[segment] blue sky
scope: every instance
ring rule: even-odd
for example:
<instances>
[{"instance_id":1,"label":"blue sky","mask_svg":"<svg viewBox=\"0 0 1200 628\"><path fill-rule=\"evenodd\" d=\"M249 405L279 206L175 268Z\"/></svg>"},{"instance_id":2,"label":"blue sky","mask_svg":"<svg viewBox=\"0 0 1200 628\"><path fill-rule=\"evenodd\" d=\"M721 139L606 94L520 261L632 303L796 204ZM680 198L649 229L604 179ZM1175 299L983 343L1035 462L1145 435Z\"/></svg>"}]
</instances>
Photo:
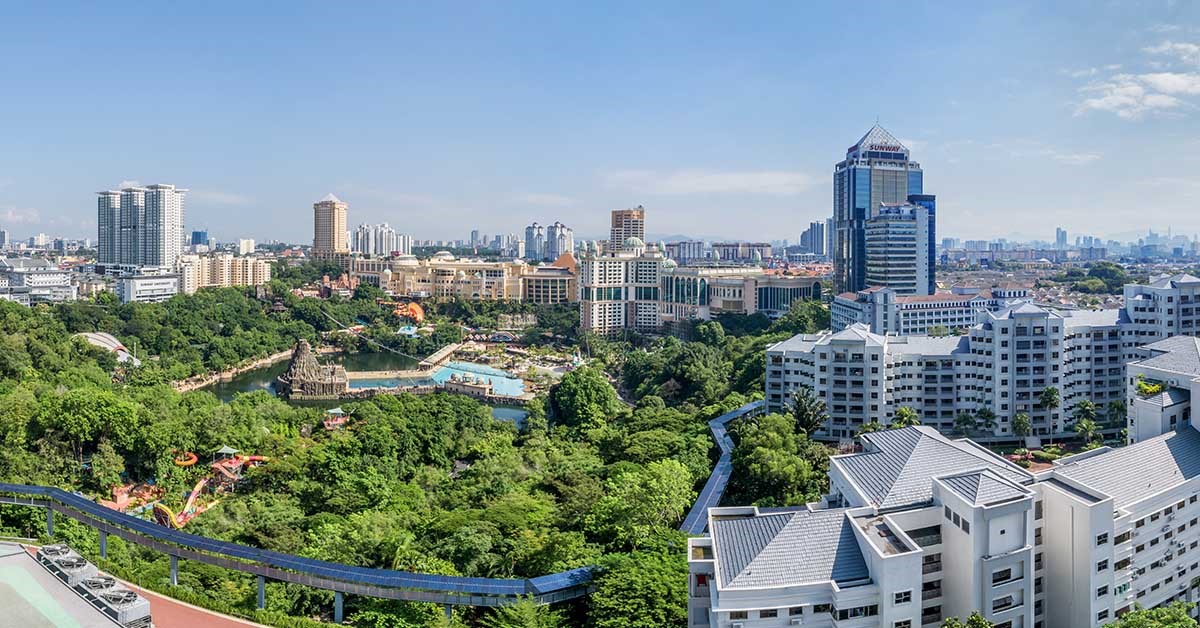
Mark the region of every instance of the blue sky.
<instances>
[{"instance_id":1,"label":"blue sky","mask_svg":"<svg viewBox=\"0 0 1200 628\"><path fill-rule=\"evenodd\" d=\"M351 204L350 223L387 221L423 238L459 238L475 226L487 233L516 232L529 222L562 220L587 237L603 233L608 209L644 204L650 232L749 239L794 239L808 221L830 215L832 166L876 119L908 144L926 171L926 191L939 194L939 234L969 238L1020 234L1052 239L1054 225L1100 236L1173 226L1178 234L1200 231L1200 2L859 3L529 2L427 3L6 3L0 7L0 224L15 234L95 235L95 192L127 181L172 183L189 188L187 227L208 227L216 238L311 239L311 203L331 191Z\"/></svg>"}]
</instances>

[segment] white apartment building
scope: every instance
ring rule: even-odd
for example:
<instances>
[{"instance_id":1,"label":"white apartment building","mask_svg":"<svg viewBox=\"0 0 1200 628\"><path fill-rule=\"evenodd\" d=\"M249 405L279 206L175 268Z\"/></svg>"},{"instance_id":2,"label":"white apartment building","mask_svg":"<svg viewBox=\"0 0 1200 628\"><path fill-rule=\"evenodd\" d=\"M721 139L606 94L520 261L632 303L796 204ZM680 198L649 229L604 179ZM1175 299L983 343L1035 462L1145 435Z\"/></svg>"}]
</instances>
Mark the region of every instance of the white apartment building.
<instances>
[{"instance_id":1,"label":"white apartment building","mask_svg":"<svg viewBox=\"0 0 1200 628\"><path fill-rule=\"evenodd\" d=\"M78 295L78 289L71 281L71 273L58 267L46 260L38 258L0 258L0 272L6 299L28 305L40 303L52 303L75 300Z\"/></svg>"},{"instance_id":2,"label":"white apartment building","mask_svg":"<svg viewBox=\"0 0 1200 628\"><path fill-rule=\"evenodd\" d=\"M1099 628L1139 605L1153 608L1177 600L1194 600L1200 589L1200 432L1189 422L1172 431L1117 449L1101 448L1057 461L1051 469L1033 475L966 439L950 440L925 425L862 435L863 451L831 458L830 494L818 502L792 509L716 508L709 510L708 535L689 539L689 625L719 628L770 628L793 625L868 628L937 627L946 616L965 617L977 609L997 628Z\"/></svg>"},{"instance_id":3,"label":"white apartment building","mask_svg":"<svg viewBox=\"0 0 1200 628\"><path fill-rule=\"evenodd\" d=\"M256 242L252 239L239 239L238 244L238 255L245 256L253 254L256 247Z\"/></svg>"},{"instance_id":4,"label":"white apartment building","mask_svg":"<svg viewBox=\"0 0 1200 628\"><path fill-rule=\"evenodd\" d=\"M1200 335L1200 278L1185 274L1178 275L1152 277L1148 284L1129 284L1124 287L1125 307L1139 344L1144 344L1176 335Z\"/></svg>"},{"instance_id":5,"label":"white apartment building","mask_svg":"<svg viewBox=\"0 0 1200 628\"><path fill-rule=\"evenodd\" d=\"M1130 442L1137 442L1169 432L1189 423L1191 419L1190 401L1193 396L1200 396L1200 339L1189 336L1175 336L1141 347L1138 351L1141 357L1128 363L1126 367L1128 408L1128 434Z\"/></svg>"},{"instance_id":6,"label":"white apartment building","mask_svg":"<svg viewBox=\"0 0 1200 628\"><path fill-rule=\"evenodd\" d=\"M659 313L659 289L665 258L656 245L647 245L638 237L628 237L619 250L599 255L588 246L579 263L579 277L582 330L604 335L618 334L624 331L649 332L657 331L661 325ZM614 211L614 231L617 217Z\"/></svg>"},{"instance_id":7,"label":"white apartment building","mask_svg":"<svg viewBox=\"0 0 1200 628\"><path fill-rule=\"evenodd\" d=\"M855 324L842 331L797 336L767 348L766 399L770 411L781 411L800 387L812 389L825 403L830 420L820 437L836 440L850 439L865 422L889 423L900 406L915 409L923 423L944 431L953 430L956 414L988 408L997 420L988 437L1013 440L1012 421L1018 412L1030 415L1034 436L1070 436L1069 410L1084 398L1103 410L1107 404L1125 399L1120 310L1054 312L1027 303L996 313L984 312L982 321L969 329L965 336L887 336L871 333L865 324ZM1049 386L1060 390L1061 407L1051 410L1040 405L1040 392Z\"/></svg>"},{"instance_id":8,"label":"white apartment building","mask_svg":"<svg viewBox=\"0 0 1200 628\"><path fill-rule=\"evenodd\" d=\"M409 255L412 251L412 236L398 232L385 222L377 225L365 224L357 226L351 238L351 247L353 252L366 255L383 256L389 256L393 254Z\"/></svg>"},{"instance_id":9,"label":"white apartment building","mask_svg":"<svg viewBox=\"0 0 1200 628\"><path fill-rule=\"evenodd\" d=\"M1017 286L998 286L988 290L955 287L952 291L918 296L901 294L892 288L876 286L856 292L848 292L836 296L830 305L832 330L840 331L856 323L865 323L872 333L887 335L922 335L937 327L953 330L965 329L975 324L983 312L997 312L1032 300L1027 290Z\"/></svg>"},{"instance_id":10,"label":"white apartment building","mask_svg":"<svg viewBox=\"0 0 1200 628\"><path fill-rule=\"evenodd\" d=\"M206 287L255 286L269 283L271 276L271 264L266 260L249 257L241 257L227 254L193 255L185 255L180 257L178 268L180 291L185 294L194 294L198 289Z\"/></svg>"},{"instance_id":11,"label":"white apartment building","mask_svg":"<svg viewBox=\"0 0 1200 628\"><path fill-rule=\"evenodd\" d=\"M120 277L116 280L116 294L122 303L136 302L141 303L157 303L169 300L179 292L179 275L173 274L161 274L159 275L128 275Z\"/></svg>"}]
</instances>

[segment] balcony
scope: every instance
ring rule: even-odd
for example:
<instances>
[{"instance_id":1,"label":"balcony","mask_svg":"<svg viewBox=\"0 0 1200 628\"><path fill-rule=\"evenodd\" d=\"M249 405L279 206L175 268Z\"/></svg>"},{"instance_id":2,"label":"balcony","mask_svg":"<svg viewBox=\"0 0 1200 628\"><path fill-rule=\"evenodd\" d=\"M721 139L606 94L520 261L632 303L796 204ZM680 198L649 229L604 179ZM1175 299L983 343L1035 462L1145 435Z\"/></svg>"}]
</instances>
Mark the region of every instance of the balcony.
<instances>
[{"instance_id":1,"label":"balcony","mask_svg":"<svg viewBox=\"0 0 1200 628\"><path fill-rule=\"evenodd\" d=\"M942 564L940 560L936 562L922 564L922 574L925 575L942 571ZM940 541L940 535L939 537L939 543Z\"/></svg>"},{"instance_id":2,"label":"balcony","mask_svg":"<svg viewBox=\"0 0 1200 628\"><path fill-rule=\"evenodd\" d=\"M926 601L942 597L942 589L940 586L938 587L925 590L922 590L921 597L922 601Z\"/></svg>"}]
</instances>

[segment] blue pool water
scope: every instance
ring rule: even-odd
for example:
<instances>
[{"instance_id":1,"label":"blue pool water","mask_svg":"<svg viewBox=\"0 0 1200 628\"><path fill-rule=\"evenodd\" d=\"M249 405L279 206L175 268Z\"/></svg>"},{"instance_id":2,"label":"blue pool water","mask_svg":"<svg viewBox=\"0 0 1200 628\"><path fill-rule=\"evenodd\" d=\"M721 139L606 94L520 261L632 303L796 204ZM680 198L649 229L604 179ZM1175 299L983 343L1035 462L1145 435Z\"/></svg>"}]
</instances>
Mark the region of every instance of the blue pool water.
<instances>
[{"instance_id":1,"label":"blue pool water","mask_svg":"<svg viewBox=\"0 0 1200 628\"><path fill-rule=\"evenodd\" d=\"M458 362L449 362L444 366L440 367L431 373L429 377L402 378L352 379L349 386L354 389L384 387L388 388L440 384L456 374L460 376L468 375L490 381L496 395L517 397L525 393L524 383L521 379L512 377L509 373L489 366Z\"/></svg>"}]
</instances>

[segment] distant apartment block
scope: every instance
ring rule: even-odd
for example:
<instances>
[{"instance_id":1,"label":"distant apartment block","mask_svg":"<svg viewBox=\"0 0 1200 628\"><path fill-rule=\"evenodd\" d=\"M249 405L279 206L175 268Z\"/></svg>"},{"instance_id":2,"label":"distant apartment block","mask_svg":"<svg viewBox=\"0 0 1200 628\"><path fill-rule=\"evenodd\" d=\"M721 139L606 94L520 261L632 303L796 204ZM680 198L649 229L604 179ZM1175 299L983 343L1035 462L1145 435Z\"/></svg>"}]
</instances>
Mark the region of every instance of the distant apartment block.
<instances>
[{"instance_id":1,"label":"distant apartment block","mask_svg":"<svg viewBox=\"0 0 1200 628\"><path fill-rule=\"evenodd\" d=\"M198 289L208 287L255 286L267 284L271 278L271 264L266 260L250 257L235 256L230 254L211 254L206 256L192 255L181 256L178 266L178 273L181 293L194 294Z\"/></svg>"},{"instance_id":2,"label":"distant apartment block","mask_svg":"<svg viewBox=\"0 0 1200 628\"><path fill-rule=\"evenodd\" d=\"M893 288L873 287L853 293L844 293L836 296L831 304L831 329L836 332L858 323L866 324L871 333L886 335L925 335L935 328L943 328L949 331L965 329L975 324L983 312L995 312L1031 301L1028 291L1020 286L1001 285L985 290L973 288L955 288L950 292L941 292L929 295L911 296L900 294Z\"/></svg>"},{"instance_id":3,"label":"distant apartment block","mask_svg":"<svg viewBox=\"0 0 1200 628\"><path fill-rule=\"evenodd\" d=\"M613 252L625 250L625 243L632 238L644 243L646 237L645 228L645 210L640 204L637 208L611 211L611 217L610 236L608 242L608 251Z\"/></svg>"},{"instance_id":4,"label":"distant apartment block","mask_svg":"<svg viewBox=\"0 0 1200 628\"><path fill-rule=\"evenodd\" d=\"M97 245L97 263L102 266L155 267L173 267L183 249L184 198L188 190L165 184L158 184L142 187L132 187L98 192L97 209L98 240Z\"/></svg>"}]
</instances>

